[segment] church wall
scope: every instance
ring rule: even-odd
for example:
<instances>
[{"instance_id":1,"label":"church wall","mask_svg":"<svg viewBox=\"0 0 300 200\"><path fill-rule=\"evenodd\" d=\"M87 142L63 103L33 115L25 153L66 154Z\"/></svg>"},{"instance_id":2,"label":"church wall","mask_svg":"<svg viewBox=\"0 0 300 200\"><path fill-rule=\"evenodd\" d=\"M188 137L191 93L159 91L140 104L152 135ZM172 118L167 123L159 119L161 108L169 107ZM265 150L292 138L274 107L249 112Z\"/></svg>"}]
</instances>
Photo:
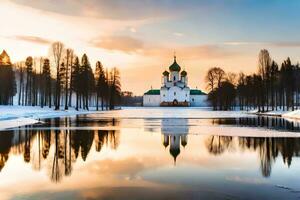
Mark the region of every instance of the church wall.
<instances>
[{"instance_id":1,"label":"church wall","mask_svg":"<svg viewBox=\"0 0 300 200\"><path fill-rule=\"evenodd\" d=\"M143 106L160 106L160 102L161 100L160 95L144 95L143 98Z\"/></svg>"},{"instance_id":2,"label":"church wall","mask_svg":"<svg viewBox=\"0 0 300 200\"><path fill-rule=\"evenodd\" d=\"M209 103L207 101L207 95L190 95L190 106L197 107L204 107L209 106Z\"/></svg>"},{"instance_id":3,"label":"church wall","mask_svg":"<svg viewBox=\"0 0 300 200\"><path fill-rule=\"evenodd\" d=\"M164 102L172 102L176 99L179 102L189 101L189 94L190 90L188 89L182 89L178 87L172 87L169 89L161 89L161 101Z\"/></svg>"}]
</instances>

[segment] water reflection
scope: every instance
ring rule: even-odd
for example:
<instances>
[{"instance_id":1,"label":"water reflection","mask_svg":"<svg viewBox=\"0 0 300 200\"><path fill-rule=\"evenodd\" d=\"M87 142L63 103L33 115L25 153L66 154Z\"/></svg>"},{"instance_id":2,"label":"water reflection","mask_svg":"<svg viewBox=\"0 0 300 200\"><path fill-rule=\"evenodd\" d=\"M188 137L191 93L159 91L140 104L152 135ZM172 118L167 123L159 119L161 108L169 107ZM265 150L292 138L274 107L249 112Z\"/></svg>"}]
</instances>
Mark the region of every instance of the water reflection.
<instances>
[{"instance_id":1,"label":"water reflection","mask_svg":"<svg viewBox=\"0 0 300 200\"><path fill-rule=\"evenodd\" d=\"M8 160L10 155L22 155L25 163L31 163L33 170L41 170L41 168L46 167L49 178L54 182L60 182L64 176L70 176L72 172L72 165L79 159L86 160L94 142L95 144L95 151L99 153L104 145L108 146L112 149L117 149L119 142L119 132L115 130L37 130L28 128L24 130L12 130L1 132L0 139L0 171L4 168L5 164ZM60 121L58 118L55 122L58 126L60 122L64 123L67 121ZM108 122L110 125L112 122Z\"/></svg>"},{"instance_id":2,"label":"water reflection","mask_svg":"<svg viewBox=\"0 0 300 200\"><path fill-rule=\"evenodd\" d=\"M113 119L108 119L100 121L90 120L83 118L67 118L59 119L55 119L47 120L43 127L33 127L29 126L21 129L12 130L1 132L0 137L0 170L1 172L12 155L22 155L24 163L30 163L34 170L40 170L45 169L50 180L57 183L61 181L64 176L71 176L73 169L73 165L79 160L86 161L91 151L100 152L104 146L113 150L117 150L121 142L120 137L120 121ZM261 175L265 177L270 176L277 157L282 157L282 162L290 168L293 158L300 156L300 138L274 138L218 136L213 133L209 136L189 135L190 128L189 119L162 119L160 122L160 131L155 128L146 130L161 133L162 141L162 145L167 149L174 160L174 165L183 148L188 148L188 137L193 136L193 140L199 143L198 148L204 147L209 154L213 156L222 156L226 153L238 152L242 153L246 151L255 152L259 158ZM292 127L289 123L276 118L266 119L258 118L257 120L244 118L242 119L222 119L214 120L213 123L222 124L239 124L244 126L257 125L275 128L295 131L299 129L293 123ZM67 129L75 126L82 127L86 126L93 127L99 127L94 130L85 130ZM136 142L146 143L143 139L143 135L136 135ZM64 127L64 129L47 129L47 127ZM110 127L108 131L100 127ZM153 124L148 121L145 120L145 124ZM198 149L192 149L194 152ZM151 155L154 157L159 155Z\"/></svg>"},{"instance_id":3,"label":"water reflection","mask_svg":"<svg viewBox=\"0 0 300 200\"><path fill-rule=\"evenodd\" d=\"M163 136L163 144L166 149L169 145L169 151L171 155L172 155L174 159L174 163L176 163L176 159L177 157L180 153L180 146L186 147L187 143L187 135L189 130L188 121L187 119L163 119L161 123L161 132Z\"/></svg>"},{"instance_id":4,"label":"water reflection","mask_svg":"<svg viewBox=\"0 0 300 200\"><path fill-rule=\"evenodd\" d=\"M298 132L300 131L300 121L298 121L290 120L290 121L280 117L279 117L278 117L256 116L258 117L253 117L233 118L224 118L212 119L211 123L213 124L220 125L233 125L240 126L253 127L268 128L266 129L276 130Z\"/></svg>"}]
</instances>

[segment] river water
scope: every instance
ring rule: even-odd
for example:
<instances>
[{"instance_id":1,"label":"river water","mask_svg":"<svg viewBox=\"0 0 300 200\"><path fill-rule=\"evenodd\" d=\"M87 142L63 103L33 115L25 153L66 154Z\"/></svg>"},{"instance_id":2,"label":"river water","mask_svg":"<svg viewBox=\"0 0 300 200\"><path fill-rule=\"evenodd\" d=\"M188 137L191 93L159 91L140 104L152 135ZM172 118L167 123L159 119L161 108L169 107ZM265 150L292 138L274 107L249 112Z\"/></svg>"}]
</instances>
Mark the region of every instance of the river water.
<instances>
[{"instance_id":1,"label":"river water","mask_svg":"<svg viewBox=\"0 0 300 200\"><path fill-rule=\"evenodd\" d=\"M65 117L50 119L43 119L44 123L16 128L0 132L0 199L153 199L300 199L300 123L296 121L289 121L276 117L259 117L236 111L230 112L217 112L206 109L186 108L125 108L118 111L111 111L73 117Z\"/></svg>"}]
</instances>

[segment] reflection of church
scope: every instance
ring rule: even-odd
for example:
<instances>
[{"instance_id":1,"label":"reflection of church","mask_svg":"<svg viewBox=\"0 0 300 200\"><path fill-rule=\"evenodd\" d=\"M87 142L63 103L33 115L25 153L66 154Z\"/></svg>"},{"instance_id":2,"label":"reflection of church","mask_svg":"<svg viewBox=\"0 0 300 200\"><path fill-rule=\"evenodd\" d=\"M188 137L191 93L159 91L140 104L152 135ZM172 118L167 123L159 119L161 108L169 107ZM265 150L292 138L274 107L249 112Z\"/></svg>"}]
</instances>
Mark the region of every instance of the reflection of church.
<instances>
[{"instance_id":1,"label":"reflection of church","mask_svg":"<svg viewBox=\"0 0 300 200\"><path fill-rule=\"evenodd\" d=\"M161 130L163 137L163 144L167 149L169 146L169 151L172 156L173 156L174 160L176 163L176 159L180 153L180 148L181 146L185 147L187 144L187 136L189 129L188 131L187 119L163 119L162 122Z\"/></svg>"}]
</instances>

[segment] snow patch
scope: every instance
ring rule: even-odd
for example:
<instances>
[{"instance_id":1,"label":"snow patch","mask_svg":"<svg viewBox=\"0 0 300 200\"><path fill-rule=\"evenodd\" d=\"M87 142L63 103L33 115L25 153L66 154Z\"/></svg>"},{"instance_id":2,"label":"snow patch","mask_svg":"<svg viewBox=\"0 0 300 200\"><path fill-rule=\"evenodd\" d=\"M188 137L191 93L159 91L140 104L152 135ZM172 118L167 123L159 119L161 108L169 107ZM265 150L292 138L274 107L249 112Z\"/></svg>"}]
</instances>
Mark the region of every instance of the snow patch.
<instances>
[{"instance_id":1,"label":"snow patch","mask_svg":"<svg viewBox=\"0 0 300 200\"><path fill-rule=\"evenodd\" d=\"M99 112L94 109L90 111L82 110L76 111L73 107L68 110L61 110L57 111L52 108L45 107L43 108L39 107L25 106L0 106L0 130L27 125L33 124L39 122L40 119L51 118L66 116L74 116L80 114L88 114L97 112Z\"/></svg>"},{"instance_id":2,"label":"snow patch","mask_svg":"<svg viewBox=\"0 0 300 200\"><path fill-rule=\"evenodd\" d=\"M282 117L287 118L296 119L300 119L300 110L297 110L293 111L283 114Z\"/></svg>"},{"instance_id":3,"label":"snow patch","mask_svg":"<svg viewBox=\"0 0 300 200\"><path fill-rule=\"evenodd\" d=\"M40 121L30 118L17 118L17 119L1 120L0 123L0 130L2 130L12 128L28 125L37 123Z\"/></svg>"}]
</instances>

